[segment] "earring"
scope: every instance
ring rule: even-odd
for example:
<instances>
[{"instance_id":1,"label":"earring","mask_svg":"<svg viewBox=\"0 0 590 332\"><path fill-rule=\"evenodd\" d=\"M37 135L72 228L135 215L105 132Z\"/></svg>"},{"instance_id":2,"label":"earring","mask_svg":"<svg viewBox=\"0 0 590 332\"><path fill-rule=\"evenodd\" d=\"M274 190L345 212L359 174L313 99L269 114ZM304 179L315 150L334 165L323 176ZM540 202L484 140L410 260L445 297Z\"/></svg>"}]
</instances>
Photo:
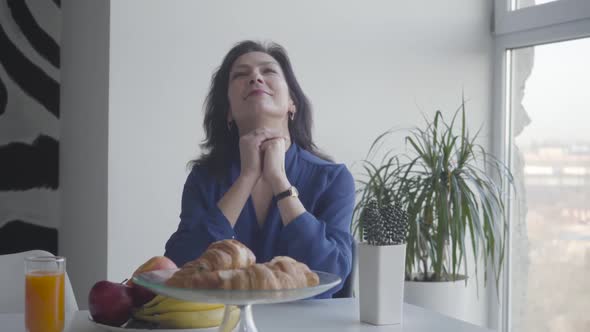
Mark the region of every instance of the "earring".
<instances>
[{"instance_id":1,"label":"earring","mask_svg":"<svg viewBox=\"0 0 590 332\"><path fill-rule=\"evenodd\" d=\"M232 132L231 131L233 127L233 121L228 121L227 123L227 127L228 131Z\"/></svg>"},{"instance_id":2,"label":"earring","mask_svg":"<svg viewBox=\"0 0 590 332\"><path fill-rule=\"evenodd\" d=\"M288 110L288 115L290 120L293 121L294 121L295 115L296 112L294 110L290 110L289 112Z\"/></svg>"}]
</instances>

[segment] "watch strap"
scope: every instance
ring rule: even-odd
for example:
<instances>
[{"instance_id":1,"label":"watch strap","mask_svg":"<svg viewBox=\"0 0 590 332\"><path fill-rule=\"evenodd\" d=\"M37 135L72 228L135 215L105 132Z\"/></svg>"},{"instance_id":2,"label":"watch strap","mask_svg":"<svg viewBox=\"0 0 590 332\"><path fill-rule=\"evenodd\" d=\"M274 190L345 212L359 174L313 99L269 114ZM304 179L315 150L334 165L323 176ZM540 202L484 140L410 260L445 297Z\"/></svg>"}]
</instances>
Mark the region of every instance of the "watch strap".
<instances>
[{"instance_id":1,"label":"watch strap","mask_svg":"<svg viewBox=\"0 0 590 332\"><path fill-rule=\"evenodd\" d=\"M291 197L297 197L298 195L297 189L293 186L291 186L286 190L282 192L281 192L275 196L276 200L278 201L284 198Z\"/></svg>"}]
</instances>

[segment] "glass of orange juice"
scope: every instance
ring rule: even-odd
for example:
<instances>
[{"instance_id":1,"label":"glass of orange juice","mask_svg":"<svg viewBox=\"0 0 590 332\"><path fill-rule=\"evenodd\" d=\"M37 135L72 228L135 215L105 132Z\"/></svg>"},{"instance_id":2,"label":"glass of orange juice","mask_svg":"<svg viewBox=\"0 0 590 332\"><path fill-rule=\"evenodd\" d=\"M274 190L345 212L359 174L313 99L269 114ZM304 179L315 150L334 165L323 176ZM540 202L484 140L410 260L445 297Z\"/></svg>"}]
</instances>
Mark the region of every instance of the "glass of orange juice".
<instances>
[{"instance_id":1,"label":"glass of orange juice","mask_svg":"<svg viewBox=\"0 0 590 332\"><path fill-rule=\"evenodd\" d=\"M65 271L65 258L57 256L37 256L25 258L25 323L27 332L62 332L64 327L64 293Z\"/></svg>"}]
</instances>

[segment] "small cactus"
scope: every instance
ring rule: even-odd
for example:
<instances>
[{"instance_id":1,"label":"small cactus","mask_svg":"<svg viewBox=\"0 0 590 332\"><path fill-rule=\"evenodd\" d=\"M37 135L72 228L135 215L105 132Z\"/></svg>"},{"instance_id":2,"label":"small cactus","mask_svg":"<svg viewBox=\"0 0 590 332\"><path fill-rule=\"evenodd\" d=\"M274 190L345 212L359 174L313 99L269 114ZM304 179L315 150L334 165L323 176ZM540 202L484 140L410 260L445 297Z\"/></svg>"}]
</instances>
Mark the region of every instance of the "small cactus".
<instances>
[{"instance_id":1,"label":"small cactus","mask_svg":"<svg viewBox=\"0 0 590 332\"><path fill-rule=\"evenodd\" d=\"M389 204L379 207L377 201L371 200L366 205L360 217L363 222L363 239L371 245L396 245L405 243L408 230L408 218L407 214L402 208L400 203Z\"/></svg>"}]
</instances>

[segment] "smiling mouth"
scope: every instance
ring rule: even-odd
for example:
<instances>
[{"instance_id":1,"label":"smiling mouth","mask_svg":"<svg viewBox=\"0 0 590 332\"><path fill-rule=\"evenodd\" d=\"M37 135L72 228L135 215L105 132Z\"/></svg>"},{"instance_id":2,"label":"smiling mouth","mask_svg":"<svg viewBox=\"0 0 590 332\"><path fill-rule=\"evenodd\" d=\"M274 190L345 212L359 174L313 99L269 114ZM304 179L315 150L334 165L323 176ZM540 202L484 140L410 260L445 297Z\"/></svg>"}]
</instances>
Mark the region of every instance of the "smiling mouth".
<instances>
[{"instance_id":1,"label":"smiling mouth","mask_svg":"<svg viewBox=\"0 0 590 332\"><path fill-rule=\"evenodd\" d=\"M254 90L247 94L247 96L243 99L246 99L252 96L265 95L265 94L269 95L271 94L263 90Z\"/></svg>"}]
</instances>

